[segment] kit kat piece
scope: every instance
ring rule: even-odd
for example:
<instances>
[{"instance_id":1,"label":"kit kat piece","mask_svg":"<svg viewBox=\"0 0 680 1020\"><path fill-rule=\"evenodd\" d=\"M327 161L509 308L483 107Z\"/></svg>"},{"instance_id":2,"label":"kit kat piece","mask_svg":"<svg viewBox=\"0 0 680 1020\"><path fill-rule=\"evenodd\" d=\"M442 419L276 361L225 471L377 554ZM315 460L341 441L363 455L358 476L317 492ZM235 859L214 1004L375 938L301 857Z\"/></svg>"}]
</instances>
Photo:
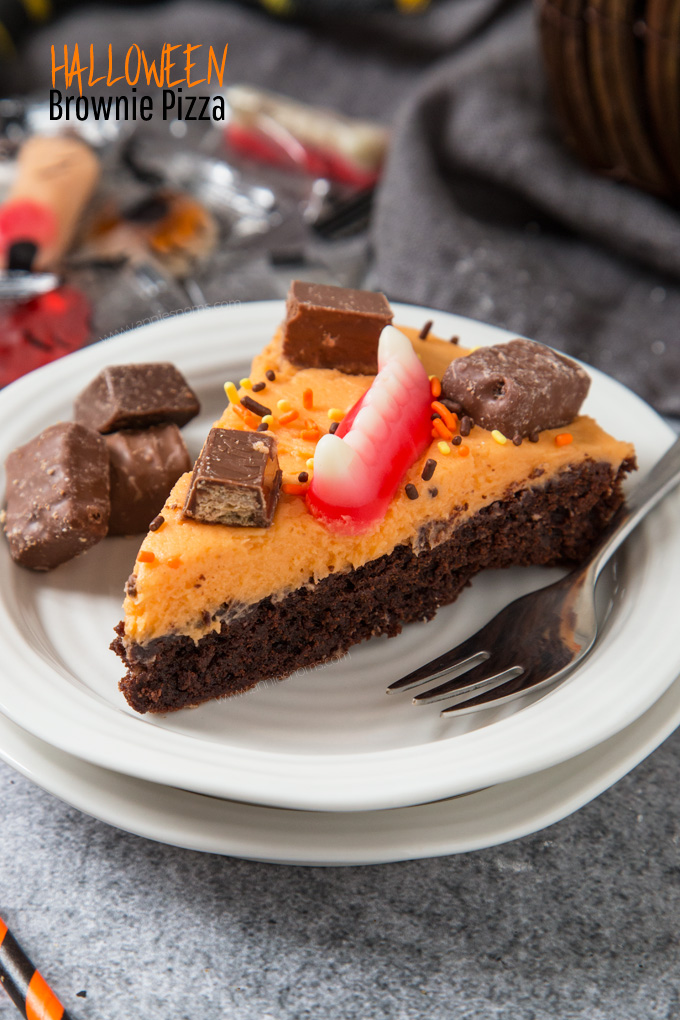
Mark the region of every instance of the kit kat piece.
<instances>
[{"instance_id":1,"label":"kit kat piece","mask_svg":"<svg viewBox=\"0 0 680 1020\"><path fill-rule=\"evenodd\" d=\"M576 417L589 389L590 379L587 373L573 361L543 345L526 339L516 339L507 343L478 348L468 355L454 359L446 370L442 379L442 397L460 405L464 414L484 429L500 431L507 439L520 439L547 429L561 427L568 424Z\"/></svg>"},{"instance_id":2,"label":"kit kat piece","mask_svg":"<svg viewBox=\"0 0 680 1020\"><path fill-rule=\"evenodd\" d=\"M378 342L382 329L392 321L393 313L385 296L377 293L298 281L293 281L288 295L282 353L295 365L314 368L337 369L348 374L376 374L378 370L377 359Z\"/></svg>"},{"instance_id":3,"label":"kit kat piece","mask_svg":"<svg viewBox=\"0 0 680 1020\"><path fill-rule=\"evenodd\" d=\"M7 481L5 530L13 560L25 567L39 571L47 571L71 559L100 541L107 533L110 506L109 495L109 463L105 442L97 432L75 423L59 423L48 428L35 438L12 452L6 460Z\"/></svg>"},{"instance_id":4,"label":"kit kat piece","mask_svg":"<svg viewBox=\"0 0 680 1020\"><path fill-rule=\"evenodd\" d=\"M282 475L278 465L276 440L265 433L212 428L195 465L184 508L184 515L204 522L236 526L267 527L271 524L278 499Z\"/></svg>"},{"instance_id":5,"label":"kit kat piece","mask_svg":"<svg viewBox=\"0 0 680 1020\"><path fill-rule=\"evenodd\" d=\"M107 435L105 439L110 461L111 509L108 535L131 535L146 532L152 519L160 512L171 489L180 476L191 469L191 462L185 443L177 425L171 423L142 430L124 430Z\"/></svg>"},{"instance_id":6,"label":"kit kat piece","mask_svg":"<svg viewBox=\"0 0 680 1020\"><path fill-rule=\"evenodd\" d=\"M75 400L74 416L77 421L104 434L126 429L146 428L156 424L173 423L182 427L200 411L198 399L179 370L170 363L157 362L153 363L109 366L103 369Z\"/></svg>"}]
</instances>

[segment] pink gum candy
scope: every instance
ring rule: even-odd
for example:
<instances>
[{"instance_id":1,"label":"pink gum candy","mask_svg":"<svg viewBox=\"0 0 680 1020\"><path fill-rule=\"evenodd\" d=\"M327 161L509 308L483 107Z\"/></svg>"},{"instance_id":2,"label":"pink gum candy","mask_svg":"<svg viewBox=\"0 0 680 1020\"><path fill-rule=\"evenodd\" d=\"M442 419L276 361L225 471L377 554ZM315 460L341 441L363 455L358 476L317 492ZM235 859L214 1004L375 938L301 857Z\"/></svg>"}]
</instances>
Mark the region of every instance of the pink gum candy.
<instances>
[{"instance_id":1,"label":"pink gum candy","mask_svg":"<svg viewBox=\"0 0 680 1020\"><path fill-rule=\"evenodd\" d=\"M347 414L334 435L323 436L317 445L314 458L314 474L307 496L309 510L331 529L348 534L361 533L384 518L387 509L407 470L423 453L431 441L431 396L429 379L408 338L392 325L382 330L378 350L378 373L369 389Z\"/></svg>"}]
</instances>

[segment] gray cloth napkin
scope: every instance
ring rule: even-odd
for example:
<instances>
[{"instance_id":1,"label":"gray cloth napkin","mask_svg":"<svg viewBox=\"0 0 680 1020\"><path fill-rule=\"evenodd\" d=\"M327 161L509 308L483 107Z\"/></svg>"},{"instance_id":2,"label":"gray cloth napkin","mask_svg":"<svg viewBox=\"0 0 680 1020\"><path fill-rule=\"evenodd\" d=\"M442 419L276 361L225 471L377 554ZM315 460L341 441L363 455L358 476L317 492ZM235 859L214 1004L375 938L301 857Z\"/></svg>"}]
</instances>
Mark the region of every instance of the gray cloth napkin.
<instances>
[{"instance_id":1,"label":"gray cloth napkin","mask_svg":"<svg viewBox=\"0 0 680 1020\"><path fill-rule=\"evenodd\" d=\"M228 81L249 81L312 102L332 105L350 114L377 118L394 125L393 143L371 230L374 263L367 279L394 299L428 304L495 323L546 342L575 355L624 382L666 415L680 416L680 216L670 205L623 185L597 177L580 165L561 142L547 94L530 0L435 0L423 15L408 17L393 12L336 19L277 20L256 9L226 2L179 0L156 7L83 9L38 33L27 45L16 68L0 68L0 82L5 95L21 89L48 93L51 43L105 46L113 39L120 55L133 41L152 50L160 40L229 44Z\"/></svg>"},{"instance_id":2,"label":"gray cloth napkin","mask_svg":"<svg viewBox=\"0 0 680 1020\"><path fill-rule=\"evenodd\" d=\"M546 92L531 9L525 5L494 21L488 30L428 70L398 111L387 172L379 198L374 233L378 280L391 296L467 314L549 343L615 376L667 415L680 416L680 216L670 205L631 188L590 174L562 145Z\"/></svg>"}]
</instances>

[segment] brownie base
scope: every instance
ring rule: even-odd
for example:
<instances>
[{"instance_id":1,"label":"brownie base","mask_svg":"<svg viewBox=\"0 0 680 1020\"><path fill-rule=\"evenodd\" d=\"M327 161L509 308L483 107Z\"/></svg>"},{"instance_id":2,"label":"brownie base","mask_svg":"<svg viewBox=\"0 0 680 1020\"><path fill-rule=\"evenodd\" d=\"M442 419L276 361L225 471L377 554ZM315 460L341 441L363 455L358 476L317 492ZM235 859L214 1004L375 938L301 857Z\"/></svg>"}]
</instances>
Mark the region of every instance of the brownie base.
<instances>
[{"instance_id":1,"label":"brownie base","mask_svg":"<svg viewBox=\"0 0 680 1020\"><path fill-rule=\"evenodd\" d=\"M143 645L124 643L124 623L119 623L111 648L123 659L128 671L119 686L130 706L138 712L168 712L244 691L267 679L281 679L302 668L308 668L345 654L350 647L375 635L397 636L405 623L432 619L438 608L454 601L478 571L521 565L550 565L581 561L623 501L621 480L636 465L626 460L616 473L608 463L588 460L577 467L568 468L546 483L510 493L461 522L444 542L418 552L403 545L355 570L331 575L309 588L299 588L278 601L266 597L234 620L196 642L184 635L167 635ZM451 530L449 521L440 526Z\"/></svg>"}]
</instances>

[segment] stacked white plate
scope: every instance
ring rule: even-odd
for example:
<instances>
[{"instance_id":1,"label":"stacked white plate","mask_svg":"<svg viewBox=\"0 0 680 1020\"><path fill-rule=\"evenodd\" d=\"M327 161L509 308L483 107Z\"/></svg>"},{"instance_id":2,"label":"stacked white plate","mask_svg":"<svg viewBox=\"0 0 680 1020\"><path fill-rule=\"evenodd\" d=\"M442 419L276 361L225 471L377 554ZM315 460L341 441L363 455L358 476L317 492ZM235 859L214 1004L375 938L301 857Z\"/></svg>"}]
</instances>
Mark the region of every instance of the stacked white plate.
<instances>
[{"instance_id":1,"label":"stacked white plate","mask_svg":"<svg viewBox=\"0 0 680 1020\"><path fill-rule=\"evenodd\" d=\"M680 577L680 499L676 493L640 526L601 584L603 602L613 606L596 649L568 683L534 703L455 719L441 720L437 706L413 708L408 694L387 697L386 685L473 632L514 597L558 577L557 571L517 570L481 575L454 606L443 609L431 623L409 626L396 640L377 639L354 649L343 660L257 689L244 696L161 717L135 715L117 690L122 665L108 648L120 613L123 584L134 562L139 539L107 539L82 557L47 574L34 574L14 566L3 541L0 555L0 757L66 802L110 823L151 838L201 850L272 861L317 864L371 863L452 853L493 845L540 829L585 804L648 755L680 722L680 653L675 634L677 588ZM203 413L184 430L193 456L224 403L222 381L246 375L251 356L265 344L284 311L281 302L263 302L204 310L170 318L92 346L28 376L0 393L0 458L53 422L70 417L73 398L105 364L170 359L183 371L202 399ZM584 411L596 417L606 430L636 443L641 476L672 442L673 432L645 403L608 377L591 370L593 384ZM427 309L395 305L395 322L419 326L431 318L437 335L458 334L467 347L511 338L497 328Z\"/></svg>"}]
</instances>

